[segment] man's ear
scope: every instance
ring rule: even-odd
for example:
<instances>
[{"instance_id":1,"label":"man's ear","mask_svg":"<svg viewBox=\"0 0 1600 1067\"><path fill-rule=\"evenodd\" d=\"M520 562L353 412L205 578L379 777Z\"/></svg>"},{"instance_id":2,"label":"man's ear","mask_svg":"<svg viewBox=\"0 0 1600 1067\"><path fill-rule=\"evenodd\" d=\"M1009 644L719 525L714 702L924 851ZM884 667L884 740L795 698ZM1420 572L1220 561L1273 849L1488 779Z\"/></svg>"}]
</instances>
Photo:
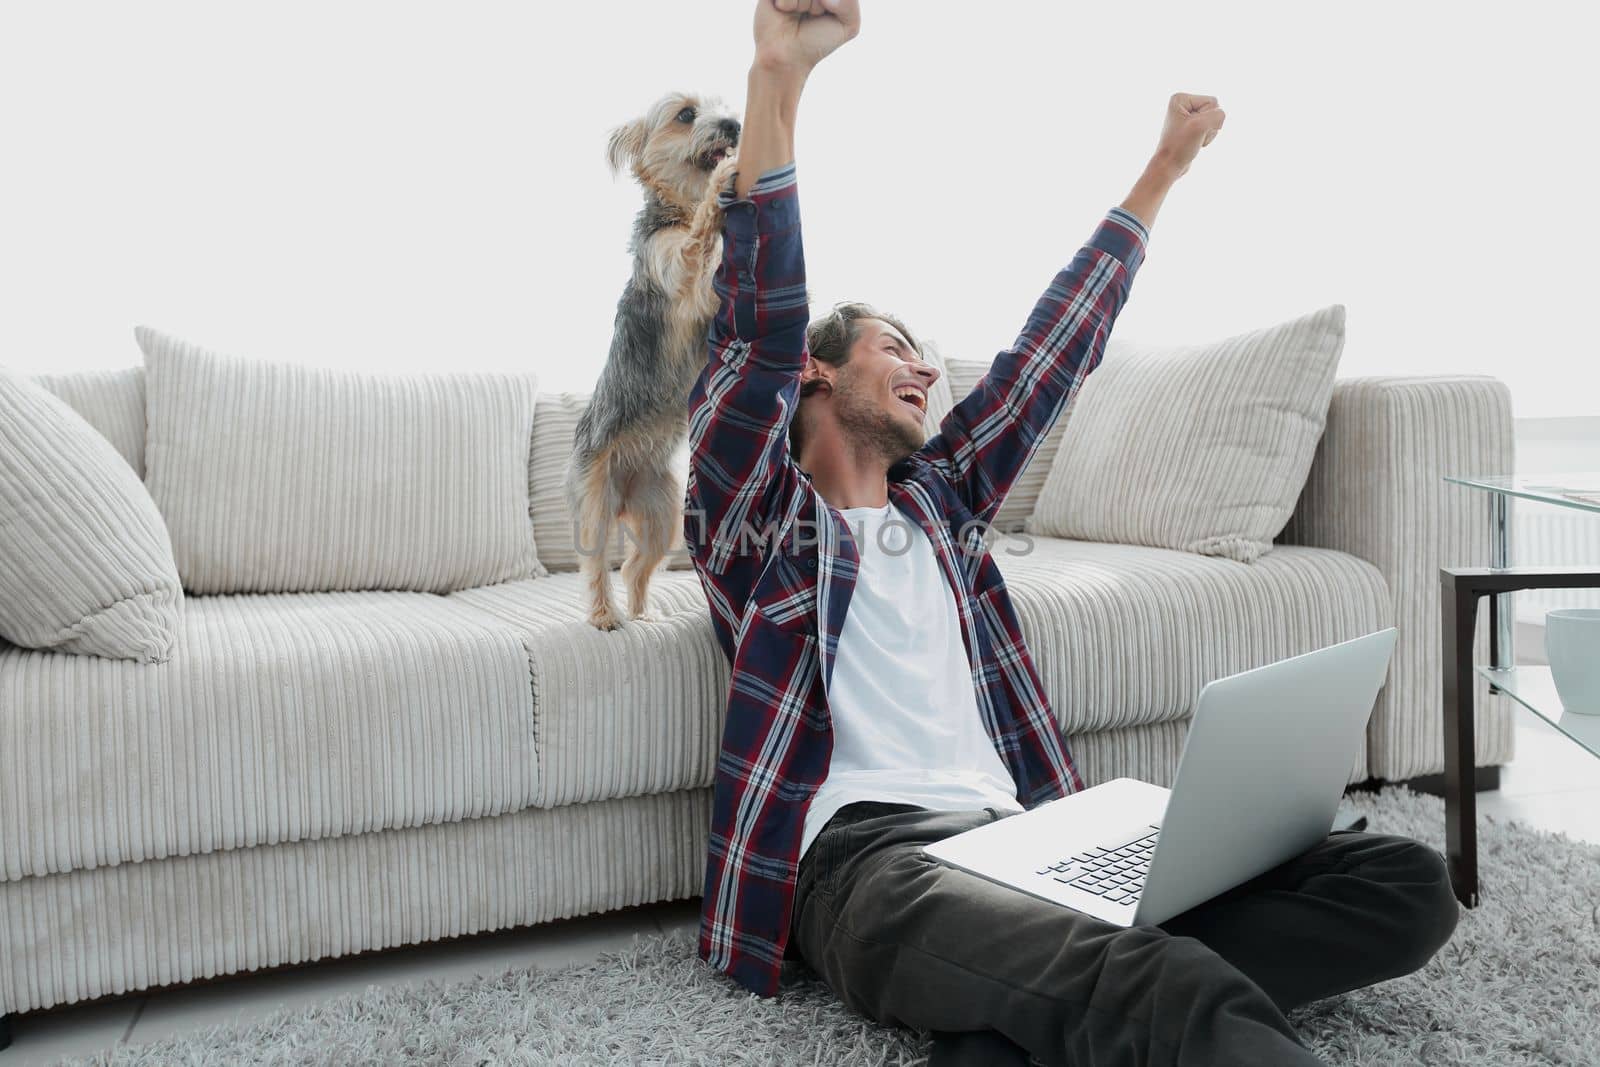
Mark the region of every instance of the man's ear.
<instances>
[{"instance_id":1,"label":"man's ear","mask_svg":"<svg viewBox=\"0 0 1600 1067\"><path fill-rule=\"evenodd\" d=\"M644 149L647 130L645 121L642 117L617 128L611 132L607 154L607 161L614 177L624 168L629 166L638 160Z\"/></svg>"},{"instance_id":2,"label":"man's ear","mask_svg":"<svg viewBox=\"0 0 1600 1067\"><path fill-rule=\"evenodd\" d=\"M832 374L832 367L823 364L807 353L800 374L800 382L803 388L810 382L814 381L820 383L819 388L825 388L831 392L833 387Z\"/></svg>"}]
</instances>

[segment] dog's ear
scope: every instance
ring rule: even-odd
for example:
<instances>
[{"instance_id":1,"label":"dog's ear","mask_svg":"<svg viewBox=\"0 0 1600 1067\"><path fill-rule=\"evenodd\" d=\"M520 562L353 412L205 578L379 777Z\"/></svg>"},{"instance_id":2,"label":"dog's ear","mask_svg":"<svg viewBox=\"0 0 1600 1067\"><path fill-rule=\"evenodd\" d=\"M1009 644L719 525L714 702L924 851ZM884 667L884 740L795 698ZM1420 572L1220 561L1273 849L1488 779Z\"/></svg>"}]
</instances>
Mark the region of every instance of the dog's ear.
<instances>
[{"instance_id":1,"label":"dog's ear","mask_svg":"<svg viewBox=\"0 0 1600 1067\"><path fill-rule=\"evenodd\" d=\"M638 119L612 130L607 155L607 160L614 178L623 168L637 161L644 149L647 131L645 119Z\"/></svg>"}]
</instances>

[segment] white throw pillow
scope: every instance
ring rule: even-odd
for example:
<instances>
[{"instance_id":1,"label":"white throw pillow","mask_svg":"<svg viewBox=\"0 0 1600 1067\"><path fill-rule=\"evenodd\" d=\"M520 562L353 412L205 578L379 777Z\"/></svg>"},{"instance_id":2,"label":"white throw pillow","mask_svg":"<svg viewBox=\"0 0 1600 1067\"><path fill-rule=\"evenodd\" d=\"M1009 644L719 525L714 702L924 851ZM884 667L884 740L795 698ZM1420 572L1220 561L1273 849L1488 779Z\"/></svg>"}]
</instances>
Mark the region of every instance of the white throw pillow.
<instances>
[{"instance_id":1,"label":"white throw pillow","mask_svg":"<svg viewBox=\"0 0 1600 1067\"><path fill-rule=\"evenodd\" d=\"M1050 469L1074 401L1069 401L1068 407L1039 444L1029 462L1013 484L991 522L991 526L997 531L1014 533L1023 529L1026 521L1033 511ZM952 357L944 360L952 397L952 406L966 398L989 369L992 361L964 359Z\"/></svg>"},{"instance_id":2,"label":"white throw pillow","mask_svg":"<svg viewBox=\"0 0 1600 1067\"><path fill-rule=\"evenodd\" d=\"M384 375L224 357L141 326L135 333L145 355L147 408L146 482L167 523L184 588L194 593L404 590L440 593L540 575L527 501L529 453L537 392L537 376L485 372Z\"/></svg>"},{"instance_id":3,"label":"white throw pillow","mask_svg":"<svg viewBox=\"0 0 1600 1067\"><path fill-rule=\"evenodd\" d=\"M533 527L541 565L548 572L576 571L579 566L575 527L567 506L564 483L566 470L572 454L577 424L593 395L588 392L543 393L539 398L533 433L528 476ZM667 554L667 569L691 569L693 564L687 549L681 545ZM681 486L687 474L687 446L681 443L673 457ZM618 530L613 539L611 559L613 568L621 565L624 533Z\"/></svg>"},{"instance_id":4,"label":"white throw pillow","mask_svg":"<svg viewBox=\"0 0 1600 1067\"><path fill-rule=\"evenodd\" d=\"M0 368L0 636L21 647L158 663L170 658L181 617L182 591L166 526L150 494L121 453L63 400L24 377Z\"/></svg>"},{"instance_id":5,"label":"white throw pillow","mask_svg":"<svg viewBox=\"0 0 1600 1067\"><path fill-rule=\"evenodd\" d=\"M1111 340L1102 362L1079 391L1035 511L1024 528L1031 534L1169 548L1251 562L1267 551L1288 520L1299 497L1322 434L1345 333L1345 308L1333 305L1293 321L1207 345L1161 347Z\"/></svg>"},{"instance_id":6,"label":"white throw pillow","mask_svg":"<svg viewBox=\"0 0 1600 1067\"><path fill-rule=\"evenodd\" d=\"M144 369L138 365L109 370L82 370L33 376L35 382L64 401L115 447L142 480L144 471L143 457L146 438L144 380Z\"/></svg>"}]
</instances>

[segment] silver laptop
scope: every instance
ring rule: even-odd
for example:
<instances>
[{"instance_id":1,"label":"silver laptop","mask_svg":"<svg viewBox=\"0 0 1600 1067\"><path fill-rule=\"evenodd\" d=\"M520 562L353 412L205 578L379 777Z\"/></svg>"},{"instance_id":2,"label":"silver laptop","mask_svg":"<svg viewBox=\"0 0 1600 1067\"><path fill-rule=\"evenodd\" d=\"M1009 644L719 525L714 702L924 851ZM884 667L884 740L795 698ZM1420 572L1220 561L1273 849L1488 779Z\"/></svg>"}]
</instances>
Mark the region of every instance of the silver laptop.
<instances>
[{"instance_id":1,"label":"silver laptop","mask_svg":"<svg viewBox=\"0 0 1600 1067\"><path fill-rule=\"evenodd\" d=\"M924 854L959 869L1123 926L1160 923L1308 850L1328 835L1392 654L1397 630L1390 629L1208 683L1199 696L1172 790L1131 779L1117 779L923 847Z\"/></svg>"}]
</instances>

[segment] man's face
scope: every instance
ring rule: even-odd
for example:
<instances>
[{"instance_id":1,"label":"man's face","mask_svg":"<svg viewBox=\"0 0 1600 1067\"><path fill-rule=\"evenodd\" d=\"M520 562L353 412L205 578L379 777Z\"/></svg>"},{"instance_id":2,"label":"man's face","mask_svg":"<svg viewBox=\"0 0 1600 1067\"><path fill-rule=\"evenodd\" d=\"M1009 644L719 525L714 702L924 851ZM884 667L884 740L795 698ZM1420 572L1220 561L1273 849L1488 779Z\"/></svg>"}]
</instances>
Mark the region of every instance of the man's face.
<instances>
[{"instance_id":1,"label":"man's face","mask_svg":"<svg viewBox=\"0 0 1600 1067\"><path fill-rule=\"evenodd\" d=\"M842 431L862 450L878 453L890 465L909 455L923 444L928 390L940 373L920 358L905 337L893 326L876 318L859 321L859 336L850 351L850 359L838 369L834 390L834 409Z\"/></svg>"}]
</instances>

